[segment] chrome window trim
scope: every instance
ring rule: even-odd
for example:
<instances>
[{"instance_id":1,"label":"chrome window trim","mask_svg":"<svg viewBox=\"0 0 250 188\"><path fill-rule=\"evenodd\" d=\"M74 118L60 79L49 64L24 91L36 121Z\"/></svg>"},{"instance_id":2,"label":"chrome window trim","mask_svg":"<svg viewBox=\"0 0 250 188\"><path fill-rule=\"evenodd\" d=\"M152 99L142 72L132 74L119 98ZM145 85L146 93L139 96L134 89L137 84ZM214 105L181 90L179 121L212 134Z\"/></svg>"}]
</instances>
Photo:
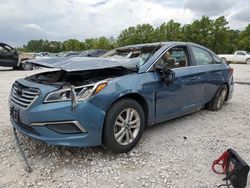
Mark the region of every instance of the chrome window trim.
<instances>
[{"instance_id":1,"label":"chrome window trim","mask_svg":"<svg viewBox=\"0 0 250 188\"><path fill-rule=\"evenodd\" d=\"M149 71L156 63L162 56L165 52L172 48L178 46L182 46L180 45L174 45L170 47L169 47L163 51L160 55L150 66L146 71L146 72L150 72ZM214 64L199 65L190 65L183 67L181 67L170 69L173 70L185 68L197 67L201 66L216 65L220 65L221 63L212 63ZM210 52L202 48L199 49L201 49L207 52L208 52L211 57L213 61L214 62L216 62L213 57L210 53ZM185 46L188 48L188 45ZM195 45L194 47L196 47ZM199 48L198 46L197 48Z\"/></svg>"},{"instance_id":2,"label":"chrome window trim","mask_svg":"<svg viewBox=\"0 0 250 188\"><path fill-rule=\"evenodd\" d=\"M200 47L194 46L190 46L193 56L194 56L194 54L193 50L192 49L192 48L196 48L200 50L202 50L208 53L208 54L211 58L212 59L213 63L206 64L204 65L209 65L216 64L214 62L216 62L211 52L207 50ZM195 56L194 59L194 60L196 64L195 66L204 66L202 65L197 65L197 60L196 62Z\"/></svg>"},{"instance_id":3,"label":"chrome window trim","mask_svg":"<svg viewBox=\"0 0 250 188\"><path fill-rule=\"evenodd\" d=\"M146 71L146 72L150 72L149 71L156 63L162 56L165 52L174 47L183 46L185 45L177 44L172 46L171 46L165 49L159 56L150 66ZM189 67L191 66L187 66L183 67L177 67L180 68L184 68ZM176 68L172 68L174 69L170 69L173 70L178 69ZM188 45L185 46L188 48Z\"/></svg>"},{"instance_id":4,"label":"chrome window trim","mask_svg":"<svg viewBox=\"0 0 250 188\"><path fill-rule=\"evenodd\" d=\"M51 125L56 124L64 124L71 123L75 125L84 133L88 132L86 130L78 121L74 120L75 121L66 121L50 122L45 122L33 123L29 124L32 126L41 127L41 126L43 127L49 124L49 125L53 124Z\"/></svg>"},{"instance_id":5,"label":"chrome window trim","mask_svg":"<svg viewBox=\"0 0 250 188\"><path fill-rule=\"evenodd\" d=\"M169 47L162 52L159 56L149 67L146 71L147 72L154 66L157 61L161 58L163 54L171 48L174 46L170 46L172 47Z\"/></svg>"}]
</instances>

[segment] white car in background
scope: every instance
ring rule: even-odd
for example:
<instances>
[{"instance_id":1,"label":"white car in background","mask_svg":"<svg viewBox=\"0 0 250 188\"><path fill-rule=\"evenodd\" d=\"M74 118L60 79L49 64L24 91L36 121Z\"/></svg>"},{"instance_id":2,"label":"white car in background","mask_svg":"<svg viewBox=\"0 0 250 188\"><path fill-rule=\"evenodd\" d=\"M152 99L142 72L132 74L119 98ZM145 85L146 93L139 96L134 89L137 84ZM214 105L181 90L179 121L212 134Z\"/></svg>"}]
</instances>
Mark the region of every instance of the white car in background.
<instances>
[{"instance_id":1,"label":"white car in background","mask_svg":"<svg viewBox=\"0 0 250 188\"><path fill-rule=\"evenodd\" d=\"M244 51L237 51L233 54L218 54L218 55L222 60L222 61L226 62L235 63L237 62L242 63L250 64L250 52Z\"/></svg>"}]
</instances>

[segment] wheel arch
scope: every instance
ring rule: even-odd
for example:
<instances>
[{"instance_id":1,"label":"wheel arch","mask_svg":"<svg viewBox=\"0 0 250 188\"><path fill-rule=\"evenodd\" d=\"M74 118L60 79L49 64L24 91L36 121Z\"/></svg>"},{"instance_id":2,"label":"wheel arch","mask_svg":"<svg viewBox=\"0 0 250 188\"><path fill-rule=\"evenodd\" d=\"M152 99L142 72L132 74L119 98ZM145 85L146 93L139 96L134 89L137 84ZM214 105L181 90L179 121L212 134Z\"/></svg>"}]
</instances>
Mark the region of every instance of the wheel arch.
<instances>
[{"instance_id":1,"label":"wheel arch","mask_svg":"<svg viewBox=\"0 0 250 188\"><path fill-rule=\"evenodd\" d=\"M114 101L111 104L108 108L107 111L118 101L122 99L127 98L132 99L136 101L140 104L143 109L145 117L146 126L147 126L149 115L149 110L148 103L147 103L145 98L141 95L137 93L130 93L126 94L118 98ZM105 118L106 120L106 117Z\"/></svg>"},{"instance_id":2,"label":"wheel arch","mask_svg":"<svg viewBox=\"0 0 250 188\"><path fill-rule=\"evenodd\" d=\"M245 62L247 63L245 64L248 64L248 60L250 60L250 58L248 57Z\"/></svg>"},{"instance_id":3,"label":"wheel arch","mask_svg":"<svg viewBox=\"0 0 250 188\"><path fill-rule=\"evenodd\" d=\"M226 85L227 89L228 93L227 91L226 102L228 100L229 92L229 84L226 82L225 82L220 86L225 85Z\"/></svg>"},{"instance_id":4,"label":"wheel arch","mask_svg":"<svg viewBox=\"0 0 250 188\"><path fill-rule=\"evenodd\" d=\"M107 111L110 110L113 105L118 101L122 99L129 98L127 99L132 99L138 102L141 106L144 112L145 118L145 128L148 124L149 112L149 108L147 103L144 97L141 95L137 93L130 93L126 94L120 97L113 101L109 107L108 107ZM105 123L106 121L107 113L106 113L103 124L102 133L102 142L103 144L104 134ZM104 144L103 147L105 147Z\"/></svg>"}]
</instances>

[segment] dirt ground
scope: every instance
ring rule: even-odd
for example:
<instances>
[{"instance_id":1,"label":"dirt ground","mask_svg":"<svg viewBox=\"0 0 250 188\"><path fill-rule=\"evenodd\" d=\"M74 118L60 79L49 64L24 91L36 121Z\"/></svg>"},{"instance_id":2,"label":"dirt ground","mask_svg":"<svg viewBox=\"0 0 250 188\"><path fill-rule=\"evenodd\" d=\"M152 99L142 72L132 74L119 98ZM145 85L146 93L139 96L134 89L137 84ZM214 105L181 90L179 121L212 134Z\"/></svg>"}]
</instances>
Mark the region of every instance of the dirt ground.
<instances>
[{"instance_id":1,"label":"dirt ground","mask_svg":"<svg viewBox=\"0 0 250 188\"><path fill-rule=\"evenodd\" d=\"M216 187L222 183L222 179L225 175L217 175L211 169L212 161L218 157L223 151L229 148L234 148L246 162L250 163L250 85L242 84L240 82L250 82L250 65L233 65L234 69L235 80L240 83L235 84L235 89L233 98L218 112L212 112L205 109L184 117L178 118L146 129L141 140L136 148L131 153L116 155L108 152L100 147L90 148L74 148L49 146L39 141L36 141L19 134L24 149L32 168L32 173L27 173L23 168L23 162L21 158L15 142L9 120L8 96L10 91L11 85L15 80L35 73L42 70L30 71L14 71L4 68L0 68L0 188L11 187L106 187L156 187L201 188ZM250 188L250 177L247 184Z\"/></svg>"}]
</instances>

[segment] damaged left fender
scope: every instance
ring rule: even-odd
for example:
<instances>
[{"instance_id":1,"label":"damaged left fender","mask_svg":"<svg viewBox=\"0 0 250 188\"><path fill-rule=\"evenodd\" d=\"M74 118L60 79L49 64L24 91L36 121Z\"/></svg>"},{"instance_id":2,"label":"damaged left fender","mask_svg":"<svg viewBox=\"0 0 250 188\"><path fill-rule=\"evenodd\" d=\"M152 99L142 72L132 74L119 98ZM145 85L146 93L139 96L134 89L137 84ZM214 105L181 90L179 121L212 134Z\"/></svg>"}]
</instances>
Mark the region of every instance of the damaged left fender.
<instances>
[{"instance_id":1,"label":"damaged left fender","mask_svg":"<svg viewBox=\"0 0 250 188\"><path fill-rule=\"evenodd\" d=\"M131 74L115 78L109 81L107 87L101 92L95 96L89 99L89 102L97 106L102 110L102 111L107 112L112 105L114 103L118 100L124 97L129 97L132 95L136 97L134 99L139 101L141 97L143 98L146 104L144 105L148 108L143 110L147 110L147 117L148 125L151 125L155 120L155 76L153 72L147 72L149 73L139 74ZM134 81L137 80L136 82ZM129 88L131 89L126 89Z\"/></svg>"}]
</instances>

